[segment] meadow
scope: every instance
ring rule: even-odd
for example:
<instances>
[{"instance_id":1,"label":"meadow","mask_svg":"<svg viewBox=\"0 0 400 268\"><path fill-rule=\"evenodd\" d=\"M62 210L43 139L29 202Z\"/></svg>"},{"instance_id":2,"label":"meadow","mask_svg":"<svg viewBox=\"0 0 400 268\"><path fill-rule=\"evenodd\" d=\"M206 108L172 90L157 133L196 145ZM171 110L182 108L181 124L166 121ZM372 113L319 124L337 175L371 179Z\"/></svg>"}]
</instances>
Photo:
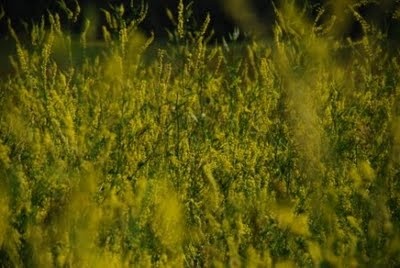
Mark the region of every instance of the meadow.
<instances>
[{"instance_id":1,"label":"meadow","mask_svg":"<svg viewBox=\"0 0 400 268\"><path fill-rule=\"evenodd\" d=\"M244 42L232 40L214 44L210 42L210 16L196 28L191 27L185 4L181 0L177 10L170 14L177 27L166 45L154 45L154 37L141 34L137 27L145 15L143 11L131 20L122 19L125 11L122 6L106 13L107 24L103 26L103 42L96 54L88 47L89 21L77 40L63 29L59 14L48 14L40 24L30 26L31 35L23 40L9 27L15 48L10 58L11 72L2 74L0 80L0 267L399 267L400 261L400 66L398 49L387 49L385 34L366 22L356 9L349 8L362 26L363 35L358 41L338 37L333 18L322 21L322 8L313 22L293 1L287 1L276 7L277 20L272 41L255 38ZM69 21L73 23L78 13L66 8Z\"/></svg>"}]
</instances>

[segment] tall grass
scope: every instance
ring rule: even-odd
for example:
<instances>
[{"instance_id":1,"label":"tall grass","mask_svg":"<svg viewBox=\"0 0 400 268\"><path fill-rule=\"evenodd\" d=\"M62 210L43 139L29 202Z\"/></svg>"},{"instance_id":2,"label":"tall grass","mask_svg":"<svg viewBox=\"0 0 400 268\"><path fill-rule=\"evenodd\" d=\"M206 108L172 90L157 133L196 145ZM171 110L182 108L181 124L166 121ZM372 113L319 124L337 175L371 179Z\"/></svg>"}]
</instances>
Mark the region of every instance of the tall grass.
<instances>
[{"instance_id":1,"label":"tall grass","mask_svg":"<svg viewBox=\"0 0 400 268\"><path fill-rule=\"evenodd\" d=\"M80 38L80 46L76 48L70 35L62 30L59 14L48 15L49 29L45 24L32 26L31 42L22 42L10 26L10 32L15 40L16 52L11 59L15 72L1 79L0 112L0 267L94 267L167 266L171 267L216 266L280 267L309 266L337 267L380 266L394 267L400 264L400 205L399 183L400 165L399 54L385 51L385 36L365 22L353 7L349 9L363 26L363 38L357 41L338 39L332 21L312 21L290 0L276 7L277 20L272 44L258 39L245 44L208 45L210 17L206 17L199 29L188 30L188 8L181 0L176 16L171 12L177 26L167 47L161 48L152 56L147 55L154 39L140 34L137 27L144 16L145 8L131 21L124 20L124 6L105 12L108 24L103 26L104 46L100 54L88 56L87 34L91 27L89 21ZM78 15L69 9L71 21Z\"/></svg>"}]
</instances>

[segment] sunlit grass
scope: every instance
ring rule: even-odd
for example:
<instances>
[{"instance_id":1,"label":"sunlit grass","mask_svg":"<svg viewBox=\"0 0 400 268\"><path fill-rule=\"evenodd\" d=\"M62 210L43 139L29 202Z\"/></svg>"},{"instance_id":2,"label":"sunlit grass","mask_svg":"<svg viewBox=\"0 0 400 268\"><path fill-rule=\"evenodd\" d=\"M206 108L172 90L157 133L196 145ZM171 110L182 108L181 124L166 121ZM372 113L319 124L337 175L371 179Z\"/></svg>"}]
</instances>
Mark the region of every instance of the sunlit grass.
<instances>
[{"instance_id":1,"label":"sunlit grass","mask_svg":"<svg viewBox=\"0 0 400 268\"><path fill-rule=\"evenodd\" d=\"M123 20L123 8L106 13L108 24L103 27L104 41L95 49L88 35L90 24L80 37L72 37L61 28L58 15L49 15L50 28L37 26L32 28L32 36L23 40L10 29L10 34L15 40L11 62L12 72L1 76L0 112L0 267L121 267L144 266L265 267L326 266L330 267L395 266L400 264L400 197L399 193L400 143L399 54L384 50L385 36L366 24L355 10L350 10L364 25L363 39L356 41L339 39L334 24L311 21L292 0L276 7L277 19L273 41L267 42L259 36L248 42L209 44L209 17L194 31L187 31L187 6L180 2L176 18L177 28L166 46L155 44L153 38L140 33L137 27L143 14L133 21Z\"/></svg>"}]
</instances>

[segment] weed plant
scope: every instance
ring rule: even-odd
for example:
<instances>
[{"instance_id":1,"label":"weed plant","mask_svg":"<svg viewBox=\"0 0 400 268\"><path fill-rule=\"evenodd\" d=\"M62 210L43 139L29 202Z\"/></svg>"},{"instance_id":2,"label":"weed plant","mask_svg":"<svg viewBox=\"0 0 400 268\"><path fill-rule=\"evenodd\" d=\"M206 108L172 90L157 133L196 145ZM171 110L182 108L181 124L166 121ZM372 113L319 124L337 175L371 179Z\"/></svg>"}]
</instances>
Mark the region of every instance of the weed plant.
<instances>
[{"instance_id":1,"label":"weed plant","mask_svg":"<svg viewBox=\"0 0 400 268\"><path fill-rule=\"evenodd\" d=\"M272 43L257 39L244 44L210 45L210 16L196 29L190 29L188 8L181 0L176 14L169 12L176 23L176 31L170 33L171 40L167 46L148 56L153 39L140 34L137 27L146 14L143 8L133 20L124 19L124 6L104 12L108 23L103 26L104 46L100 53L89 56L86 34L92 26L88 20L77 47L68 32L63 31L58 13L49 15L42 24L32 25L30 42L22 42L10 27L10 34L15 40L16 53L10 58L15 71L0 80L0 267L321 267L395 267L400 265L400 78L399 53L385 50L385 35L363 20L353 7L348 8L363 26L363 37L357 41L338 39L332 20L320 21L323 9L313 23L291 0L276 7L277 20ZM78 12L65 7L72 23Z\"/></svg>"}]
</instances>

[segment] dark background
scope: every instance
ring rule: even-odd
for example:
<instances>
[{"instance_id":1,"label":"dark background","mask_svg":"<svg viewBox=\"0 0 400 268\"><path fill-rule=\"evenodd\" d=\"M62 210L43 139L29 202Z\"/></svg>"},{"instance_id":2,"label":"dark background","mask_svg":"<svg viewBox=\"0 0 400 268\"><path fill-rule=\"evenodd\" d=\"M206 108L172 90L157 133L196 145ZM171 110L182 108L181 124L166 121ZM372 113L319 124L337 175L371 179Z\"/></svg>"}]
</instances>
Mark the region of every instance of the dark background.
<instances>
[{"instance_id":1,"label":"dark background","mask_svg":"<svg viewBox=\"0 0 400 268\"><path fill-rule=\"evenodd\" d=\"M0 22L0 35L4 36L8 33L7 18L11 19L13 27L18 32L24 32L24 23L29 24L40 21L41 17L47 14L48 11L62 13L58 5L56 0L0 0L0 4L4 9L6 15ZM228 37L233 31L237 23L233 16L228 13L226 5L230 0L193 0L193 22L195 28L196 22L199 26L209 12L212 19L211 26L215 32L215 38ZM396 7L396 0L381 0L379 4L370 4L359 9L360 13L365 17L367 21L375 25L388 35L389 39L394 40L399 40L400 34L400 25L398 20L392 18ZM149 33L154 31L156 38L166 38L166 29L172 29L173 25L166 15L166 9L169 8L175 15L179 0L148 0L147 2L149 7L148 14L145 20L140 26L143 31ZM100 20L99 25L105 22L100 8L109 9L110 4L115 5L125 3L128 7L130 1L116 0L82 0L77 2L79 2L82 10L80 20L69 29L73 32L78 33L82 30L82 18L90 12L97 12L97 16ZM248 3L253 13L264 29L264 34L271 36L273 23L275 19L274 13L271 2L267 0L249 0ZM353 18L346 30L342 33L344 37L349 36L357 39L361 34L361 28L358 22ZM327 6L329 11L329 0L325 1L321 0L315 1L298 1L298 3L314 7L314 11L318 7L323 5ZM74 1L69 0L65 0L68 6L74 7ZM140 4L141 0L134 0L135 5ZM314 16L313 12L310 12L310 17ZM127 12L127 15L134 15ZM186 3L190 1L183 1Z\"/></svg>"},{"instance_id":2,"label":"dark background","mask_svg":"<svg viewBox=\"0 0 400 268\"><path fill-rule=\"evenodd\" d=\"M62 13L56 0L1 0L0 2L6 13L6 17L11 19L13 27L18 32L24 31L24 21L29 23L40 21L41 17L46 14L48 10ZM212 26L217 36L223 36L233 31L235 23L233 19L227 14L221 1L215 0L199 0L193 2L193 23L201 24L207 13L210 13L212 20ZM166 8L170 9L176 15L179 0L148 0L148 13L146 19L140 26L146 33L154 32L157 37L164 38L167 36L166 29L171 29L174 27L170 20L166 14ZM104 16L100 9L109 9L111 5L118 5L122 3L129 6L130 1L112 0L80 0L79 2L82 10L80 18L95 10L97 10L100 23L104 23ZM268 17L268 21L272 21L272 7L265 1L254 1L259 8L259 13ZM8 29L6 20L4 18L0 23L0 34L6 34ZM81 30L82 21L78 21L73 31L77 33ZM67 5L73 7L75 5L73 1L66 0ZM133 2L138 5L142 2L136 0Z\"/></svg>"}]
</instances>

